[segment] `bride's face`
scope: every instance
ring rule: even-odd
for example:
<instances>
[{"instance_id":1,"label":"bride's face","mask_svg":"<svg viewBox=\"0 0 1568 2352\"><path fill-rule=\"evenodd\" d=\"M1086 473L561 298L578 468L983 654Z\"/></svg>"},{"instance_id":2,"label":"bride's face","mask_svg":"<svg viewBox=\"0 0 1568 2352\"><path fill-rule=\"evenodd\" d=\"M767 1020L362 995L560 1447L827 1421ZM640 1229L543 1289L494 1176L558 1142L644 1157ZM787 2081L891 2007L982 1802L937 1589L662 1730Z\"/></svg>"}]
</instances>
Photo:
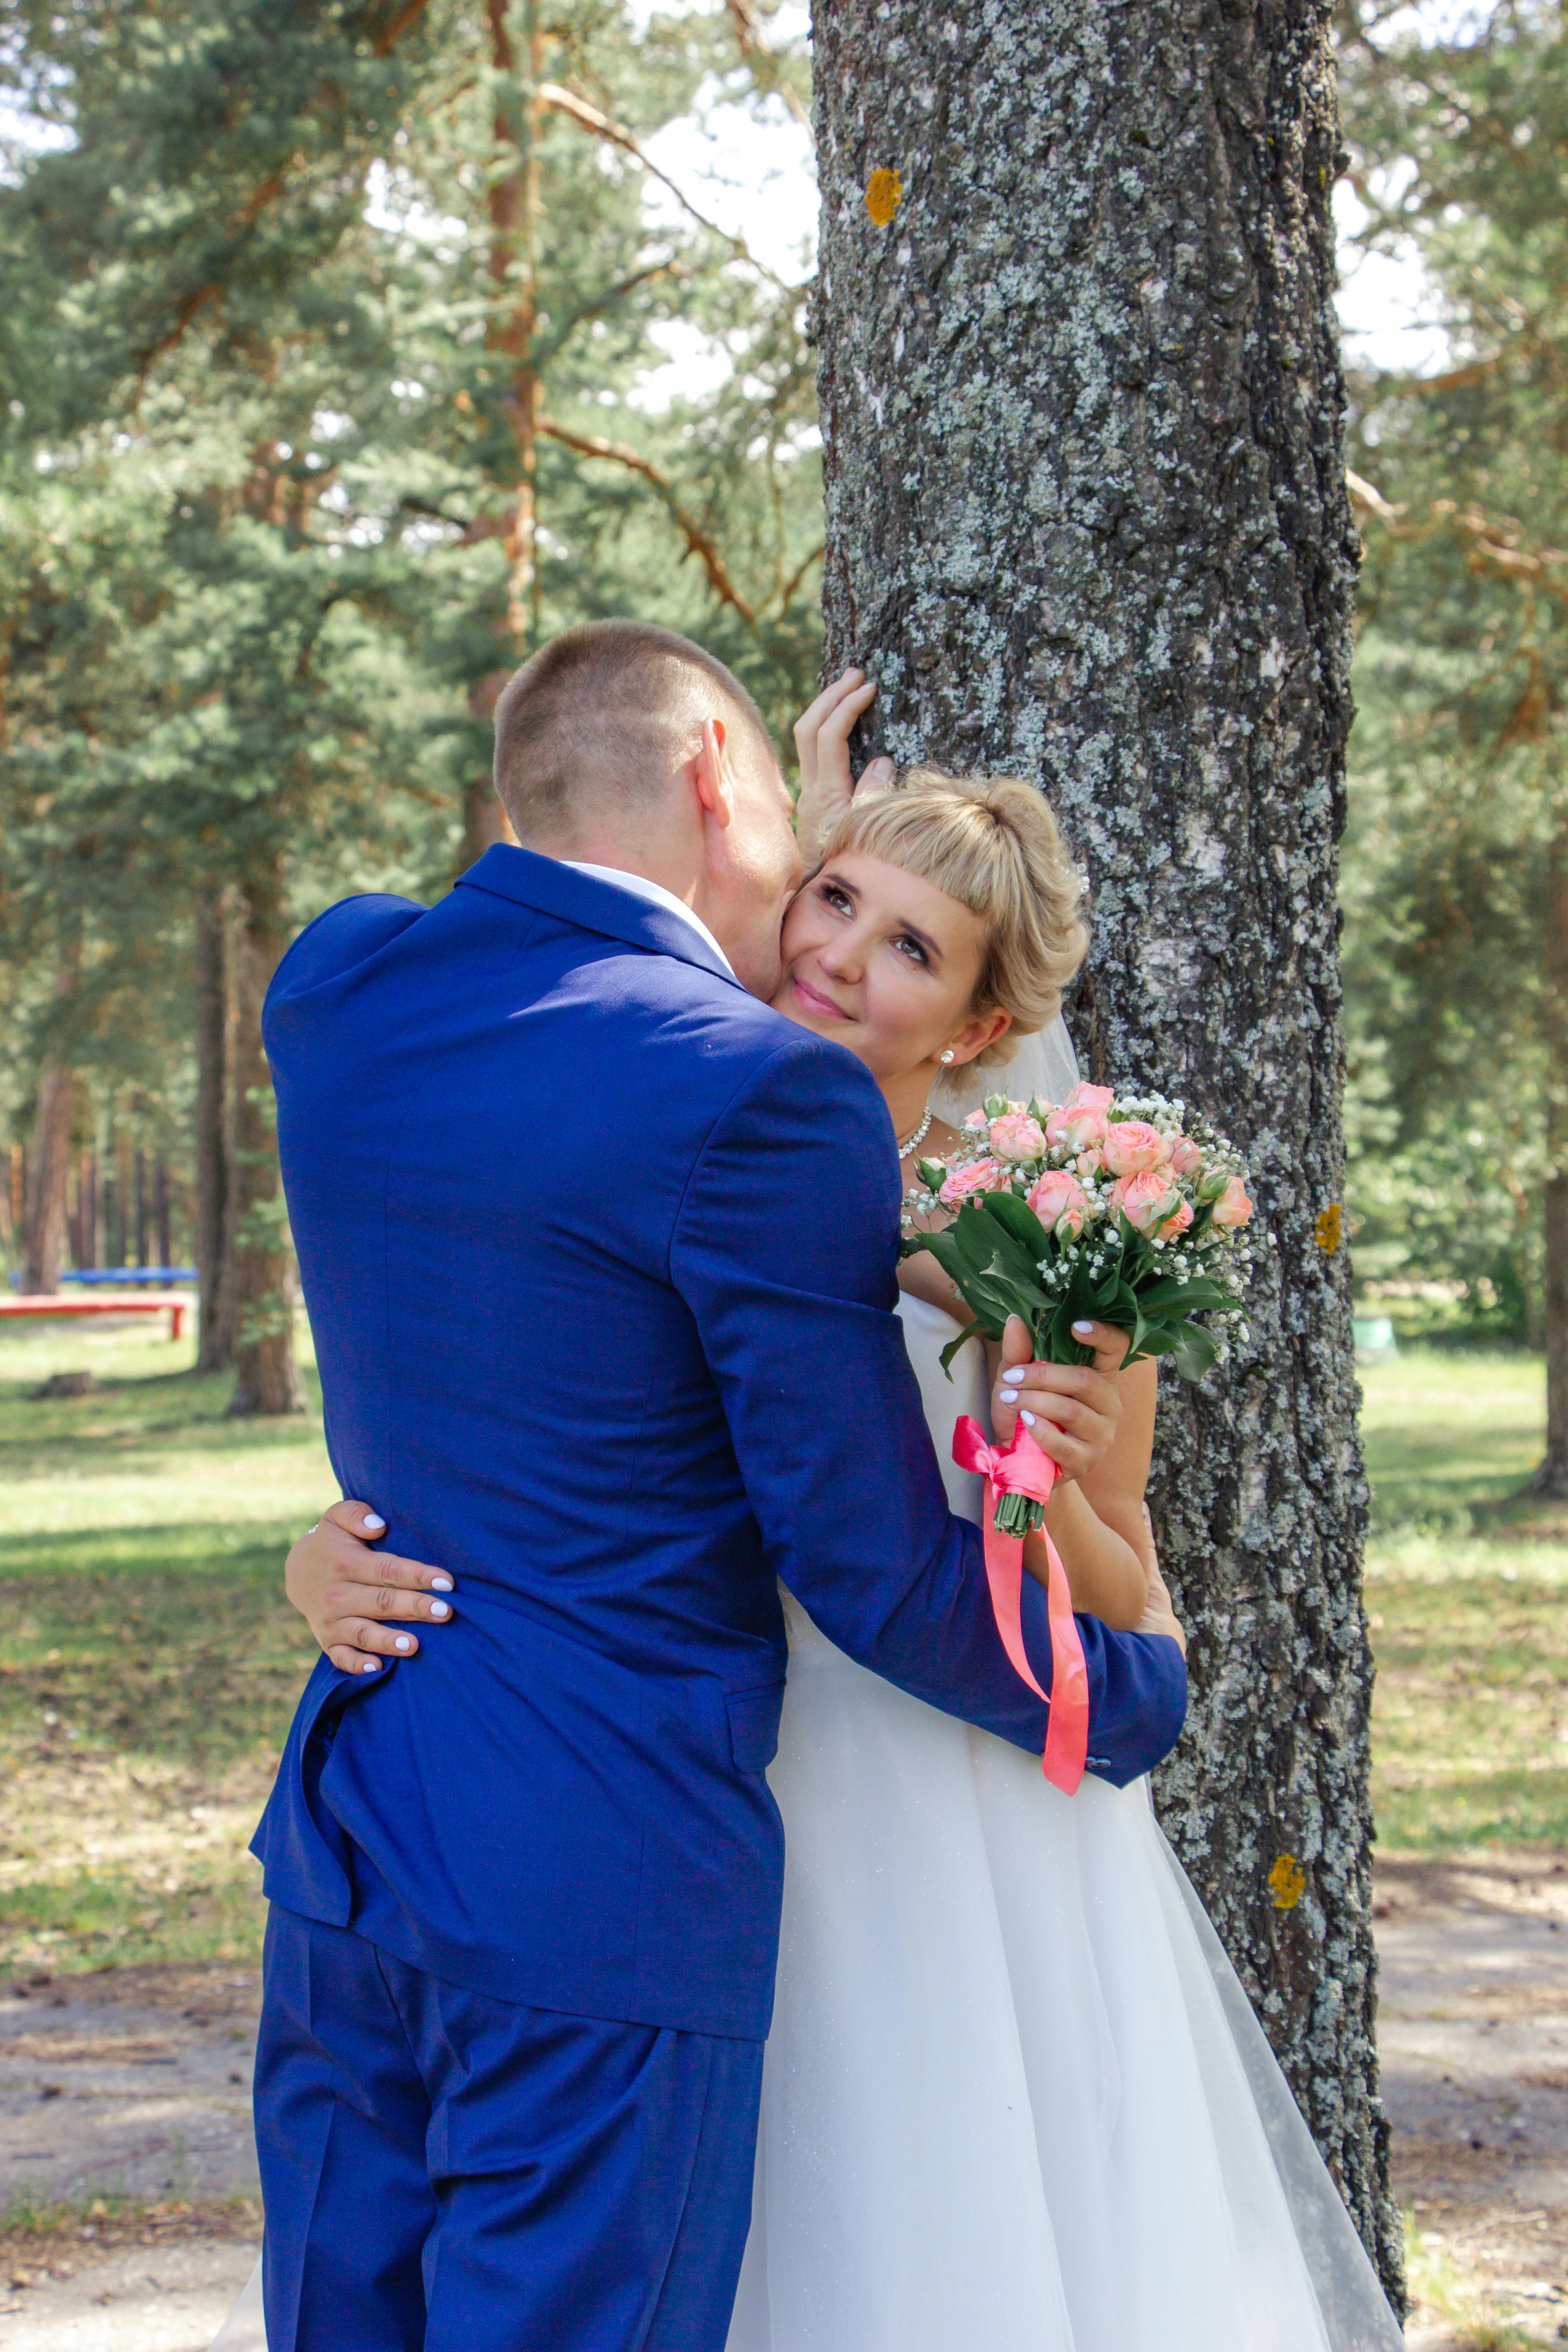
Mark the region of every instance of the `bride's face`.
<instances>
[{"instance_id":1,"label":"bride's face","mask_svg":"<svg viewBox=\"0 0 1568 2352\"><path fill-rule=\"evenodd\" d=\"M974 1013L972 1008L984 955L985 937L982 920L936 886L879 859L852 852L822 869L796 894L784 919L781 945L784 976L773 1005L793 1019L849 1048L885 1083L930 1064L931 1075L970 1060L1009 1024L1005 1013ZM941 1063L944 1048L952 1050L952 1066Z\"/></svg>"}]
</instances>

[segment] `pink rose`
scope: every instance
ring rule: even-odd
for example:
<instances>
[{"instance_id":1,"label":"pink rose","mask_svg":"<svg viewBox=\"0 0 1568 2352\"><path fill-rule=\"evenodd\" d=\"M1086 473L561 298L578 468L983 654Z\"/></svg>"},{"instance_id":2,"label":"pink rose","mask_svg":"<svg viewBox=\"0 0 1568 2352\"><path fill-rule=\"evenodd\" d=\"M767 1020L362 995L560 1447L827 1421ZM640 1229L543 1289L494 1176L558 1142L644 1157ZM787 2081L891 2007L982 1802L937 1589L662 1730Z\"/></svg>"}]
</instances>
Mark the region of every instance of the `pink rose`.
<instances>
[{"instance_id":1,"label":"pink rose","mask_svg":"<svg viewBox=\"0 0 1568 2352\"><path fill-rule=\"evenodd\" d=\"M1079 1152L1076 1164L1080 1176L1100 1173L1104 1168L1104 1156L1101 1149L1097 1147Z\"/></svg>"},{"instance_id":2,"label":"pink rose","mask_svg":"<svg viewBox=\"0 0 1568 2352\"><path fill-rule=\"evenodd\" d=\"M1007 1170L993 1160L986 1159L950 1173L941 1188L939 1198L944 1205L954 1208L979 1193L1002 1188L1009 1181Z\"/></svg>"},{"instance_id":3,"label":"pink rose","mask_svg":"<svg viewBox=\"0 0 1568 2352\"><path fill-rule=\"evenodd\" d=\"M1201 1167L1203 1154L1200 1147L1185 1135L1175 1138L1172 1147L1171 1163L1173 1172L1179 1176L1187 1177L1195 1174Z\"/></svg>"},{"instance_id":4,"label":"pink rose","mask_svg":"<svg viewBox=\"0 0 1568 2352\"><path fill-rule=\"evenodd\" d=\"M1211 1213L1213 1223L1223 1230L1231 1230L1240 1227L1249 1221L1254 1212L1254 1204L1247 1196L1241 1177L1233 1174L1227 1181L1224 1191L1213 1203Z\"/></svg>"},{"instance_id":5,"label":"pink rose","mask_svg":"<svg viewBox=\"0 0 1568 2352\"><path fill-rule=\"evenodd\" d=\"M1103 1149L1106 1166L1115 1177L1126 1177L1168 1167L1173 1154L1169 1141L1151 1124L1141 1119L1110 1123L1105 1135Z\"/></svg>"},{"instance_id":6,"label":"pink rose","mask_svg":"<svg viewBox=\"0 0 1568 2352\"><path fill-rule=\"evenodd\" d=\"M1103 1142L1107 1126L1105 1104L1110 1100L1112 1089L1086 1088L1080 1086L1068 1100L1050 1114L1046 1129L1047 1142L1052 1149L1076 1154ZM1087 1093L1104 1097L1105 1102L1084 1102L1074 1099Z\"/></svg>"},{"instance_id":7,"label":"pink rose","mask_svg":"<svg viewBox=\"0 0 1568 2352\"><path fill-rule=\"evenodd\" d=\"M1145 1170L1121 1177L1110 1191L1110 1204L1113 1212L1119 1211L1133 1229L1150 1239L1170 1239L1192 1223L1193 1213L1190 1204L1182 1197L1167 1170Z\"/></svg>"},{"instance_id":8,"label":"pink rose","mask_svg":"<svg viewBox=\"0 0 1568 2352\"><path fill-rule=\"evenodd\" d=\"M977 1135L984 1132L988 1125L987 1115L983 1108L976 1108L965 1116L962 1123L963 1129Z\"/></svg>"},{"instance_id":9,"label":"pink rose","mask_svg":"<svg viewBox=\"0 0 1568 2352\"><path fill-rule=\"evenodd\" d=\"M1027 1204L1058 1240L1076 1239L1081 1233L1090 1208L1086 1192L1077 1177L1066 1171L1047 1171L1027 1194Z\"/></svg>"},{"instance_id":10,"label":"pink rose","mask_svg":"<svg viewBox=\"0 0 1568 2352\"><path fill-rule=\"evenodd\" d=\"M1013 1161L1030 1161L1043 1158L1046 1149L1046 1138L1038 1123L1024 1110L1011 1108L990 1122L989 1139L993 1153L1003 1159Z\"/></svg>"}]
</instances>

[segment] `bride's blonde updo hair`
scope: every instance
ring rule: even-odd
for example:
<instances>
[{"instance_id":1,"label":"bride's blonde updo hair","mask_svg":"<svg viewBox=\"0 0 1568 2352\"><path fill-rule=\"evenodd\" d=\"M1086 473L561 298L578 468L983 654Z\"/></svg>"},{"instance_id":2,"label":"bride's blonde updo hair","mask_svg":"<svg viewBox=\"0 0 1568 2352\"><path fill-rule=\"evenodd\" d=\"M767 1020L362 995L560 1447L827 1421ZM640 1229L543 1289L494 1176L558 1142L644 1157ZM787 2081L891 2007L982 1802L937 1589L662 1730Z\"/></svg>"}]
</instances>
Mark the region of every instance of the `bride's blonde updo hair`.
<instances>
[{"instance_id":1,"label":"bride's blonde updo hair","mask_svg":"<svg viewBox=\"0 0 1568 2352\"><path fill-rule=\"evenodd\" d=\"M1012 1015L1010 1030L976 1059L978 1066L1008 1056L1017 1037L1039 1031L1056 1016L1064 989L1088 951L1084 881L1070 859L1049 806L1037 790L1018 778L955 777L931 764L914 766L889 790L857 794L824 840L821 863L855 852L876 857L929 882L973 913L985 926L986 948L973 1010L1006 1009Z\"/></svg>"}]
</instances>

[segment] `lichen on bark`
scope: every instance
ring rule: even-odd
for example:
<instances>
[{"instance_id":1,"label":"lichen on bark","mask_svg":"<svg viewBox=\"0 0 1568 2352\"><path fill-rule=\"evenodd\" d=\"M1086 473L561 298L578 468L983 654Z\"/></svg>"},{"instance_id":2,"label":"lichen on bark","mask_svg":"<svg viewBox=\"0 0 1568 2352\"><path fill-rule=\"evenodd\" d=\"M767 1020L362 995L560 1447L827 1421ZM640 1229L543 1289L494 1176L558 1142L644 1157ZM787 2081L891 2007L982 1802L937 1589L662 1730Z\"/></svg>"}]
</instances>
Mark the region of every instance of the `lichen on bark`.
<instances>
[{"instance_id":1,"label":"lichen on bark","mask_svg":"<svg viewBox=\"0 0 1568 2352\"><path fill-rule=\"evenodd\" d=\"M1319 1244L1318 1217L1342 1195L1336 899L1355 541L1344 488L1329 202L1339 145L1325 5L1305 0L816 0L816 52L823 249L816 320L827 482L827 668L859 660L881 683L864 748L1027 775L1047 790L1094 887L1094 950L1068 1014L1093 1076L1184 1096L1247 1150L1269 1246L1249 1305L1250 1335L1197 1391L1164 1386L1153 1497L1163 1559L1191 1632L1194 1702L1186 1737L1157 1783L1162 1817L1226 1940L1385 2284L1403 2299L1400 2244L1376 2076L1369 1875L1368 1718L1372 1675L1359 1581L1363 1516L1345 1251Z\"/></svg>"}]
</instances>

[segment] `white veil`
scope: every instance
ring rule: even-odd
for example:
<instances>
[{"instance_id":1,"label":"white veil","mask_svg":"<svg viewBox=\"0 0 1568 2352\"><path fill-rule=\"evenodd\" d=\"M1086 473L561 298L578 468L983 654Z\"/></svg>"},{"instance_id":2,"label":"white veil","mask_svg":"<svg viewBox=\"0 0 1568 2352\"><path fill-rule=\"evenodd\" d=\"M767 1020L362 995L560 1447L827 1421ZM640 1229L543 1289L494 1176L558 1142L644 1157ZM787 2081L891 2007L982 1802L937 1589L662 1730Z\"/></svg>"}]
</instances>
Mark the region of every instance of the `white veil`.
<instances>
[{"instance_id":1,"label":"white veil","mask_svg":"<svg viewBox=\"0 0 1568 2352\"><path fill-rule=\"evenodd\" d=\"M1043 1031L1020 1037L1006 1061L980 1068L971 1064L937 1085L931 1098L939 1117L955 1125L990 1095L1000 1094L1026 1102L1037 1094L1044 1103L1059 1104L1078 1081L1079 1074L1074 1050L1064 1019L1059 1015Z\"/></svg>"}]
</instances>

